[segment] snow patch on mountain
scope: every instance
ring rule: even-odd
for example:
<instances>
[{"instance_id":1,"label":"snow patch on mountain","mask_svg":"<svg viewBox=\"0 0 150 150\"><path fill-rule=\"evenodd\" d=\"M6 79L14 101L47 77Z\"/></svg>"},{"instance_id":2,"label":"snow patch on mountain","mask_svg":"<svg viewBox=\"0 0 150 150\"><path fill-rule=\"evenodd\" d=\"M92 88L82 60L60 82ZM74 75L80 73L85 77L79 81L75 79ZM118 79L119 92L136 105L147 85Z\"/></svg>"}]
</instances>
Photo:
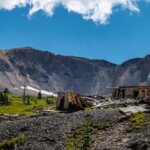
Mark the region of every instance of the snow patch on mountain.
<instances>
[{"instance_id":1,"label":"snow patch on mountain","mask_svg":"<svg viewBox=\"0 0 150 150\"><path fill-rule=\"evenodd\" d=\"M46 91L44 90L39 90L30 86L26 86L26 88L25 86L26 90L33 91L39 93L37 92L42 91L40 92L44 95L50 96L57 97L57 94L56 94L52 92ZM22 87L21 85L21 89L24 89L23 85Z\"/></svg>"}]
</instances>

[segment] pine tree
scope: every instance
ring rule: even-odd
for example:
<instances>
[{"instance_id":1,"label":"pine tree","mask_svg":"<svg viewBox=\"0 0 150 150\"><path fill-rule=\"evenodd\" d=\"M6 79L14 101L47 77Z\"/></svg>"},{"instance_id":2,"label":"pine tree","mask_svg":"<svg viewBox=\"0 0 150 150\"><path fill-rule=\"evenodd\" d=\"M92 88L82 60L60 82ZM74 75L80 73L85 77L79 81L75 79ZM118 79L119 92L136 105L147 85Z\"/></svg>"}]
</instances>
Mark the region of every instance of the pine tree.
<instances>
[{"instance_id":1,"label":"pine tree","mask_svg":"<svg viewBox=\"0 0 150 150\"><path fill-rule=\"evenodd\" d=\"M3 94L4 93L0 92L0 103L3 104L4 104L4 99Z\"/></svg>"},{"instance_id":2,"label":"pine tree","mask_svg":"<svg viewBox=\"0 0 150 150\"><path fill-rule=\"evenodd\" d=\"M42 99L42 94L40 90L38 94L38 99Z\"/></svg>"},{"instance_id":3,"label":"pine tree","mask_svg":"<svg viewBox=\"0 0 150 150\"><path fill-rule=\"evenodd\" d=\"M30 105L30 96L27 96L27 105Z\"/></svg>"},{"instance_id":4,"label":"pine tree","mask_svg":"<svg viewBox=\"0 0 150 150\"><path fill-rule=\"evenodd\" d=\"M8 105L10 103L9 100L8 95L9 91L6 87L6 90L5 88L3 92L0 92L0 103L6 105Z\"/></svg>"},{"instance_id":5,"label":"pine tree","mask_svg":"<svg viewBox=\"0 0 150 150\"><path fill-rule=\"evenodd\" d=\"M9 91L6 87L3 92L4 94L4 104L8 105L9 104L8 95Z\"/></svg>"}]
</instances>

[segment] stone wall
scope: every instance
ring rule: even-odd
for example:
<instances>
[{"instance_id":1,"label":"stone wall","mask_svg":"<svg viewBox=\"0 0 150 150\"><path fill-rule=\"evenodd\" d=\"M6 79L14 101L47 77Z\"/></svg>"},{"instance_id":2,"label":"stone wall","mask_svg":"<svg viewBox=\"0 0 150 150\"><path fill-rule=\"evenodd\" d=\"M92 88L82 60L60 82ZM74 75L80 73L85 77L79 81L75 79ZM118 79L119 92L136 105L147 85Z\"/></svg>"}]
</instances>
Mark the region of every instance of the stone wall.
<instances>
[{"instance_id":1,"label":"stone wall","mask_svg":"<svg viewBox=\"0 0 150 150\"><path fill-rule=\"evenodd\" d=\"M150 96L150 86L127 86L123 87L120 87L114 90L112 94L112 98L115 99L143 99L149 96Z\"/></svg>"}]
</instances>

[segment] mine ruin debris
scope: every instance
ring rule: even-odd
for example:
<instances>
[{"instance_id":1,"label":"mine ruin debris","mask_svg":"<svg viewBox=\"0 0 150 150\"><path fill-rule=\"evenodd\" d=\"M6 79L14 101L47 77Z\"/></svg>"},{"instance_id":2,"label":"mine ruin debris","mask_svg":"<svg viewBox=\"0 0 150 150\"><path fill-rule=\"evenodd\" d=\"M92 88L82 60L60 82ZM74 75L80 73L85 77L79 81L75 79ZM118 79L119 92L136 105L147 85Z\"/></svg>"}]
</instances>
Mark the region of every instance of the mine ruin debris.
<instances>
[{"instance_id":1,"label":"mine ruin debris","mask_svg":"<svg viewBox=\"0 0 150 150\"><path fill-rule=\"evenodd\" d=\"M56 104L56 108L57 110L61 110L69 112L72 112L84 109L86 107L90 107L93 105L84 98L80 96L80 95L73 92L60 92L59 91L57 100Z\"/></svg>"},{"instance_id":2,"label":"mine ruin debris","mask_svg":"<svg viewBox=\"0 0 150 150\"><path fill-rule=\"evenodd\" d=\"M112 99L132 99L143 100L148 97L150 97L150 86L122 86L120 87L115 89L112 94Z\"/></svg>"},{"instance_id":3,"label":"mine ruin debris","mask_svg":"<svg viewBox=\"0 0 150 150\"><path fill-rule=\"evenodd\" d=\"M129 107L119 108L119 109L121 112L127 116L131 116L129 115L134 114L140 112L149 112L150 110L144 106L127 106Z\"/></svg>"},{"instance_id":4,"label":"mine ruin debris","mask_svg":"<svg viewBox=\"0 0 150 150\"><path fill-rule=\"evenodd\" d=\"M144 102L150 106L150 96L147 96L144 100Z\"/></svg>"},{"instance_id":5,"label":"mine ruin debris","mask_svg":"<svg viewBox=\"0 0 150 150\"><path fill-rule=\"evenodd\" d=\"M82 96L73 92L59 92L56 104L56 109L62 111L72 112L80 110L82 110L86 107L95 108L102 108L108 106L106 105L120 104L124 104L137 103L135 104L142 103L149 104L150 106L150 86L122 86L118 88L117 88L112 92L112 96L110 98L98 96Z\"/></svg>"}]
</instances>

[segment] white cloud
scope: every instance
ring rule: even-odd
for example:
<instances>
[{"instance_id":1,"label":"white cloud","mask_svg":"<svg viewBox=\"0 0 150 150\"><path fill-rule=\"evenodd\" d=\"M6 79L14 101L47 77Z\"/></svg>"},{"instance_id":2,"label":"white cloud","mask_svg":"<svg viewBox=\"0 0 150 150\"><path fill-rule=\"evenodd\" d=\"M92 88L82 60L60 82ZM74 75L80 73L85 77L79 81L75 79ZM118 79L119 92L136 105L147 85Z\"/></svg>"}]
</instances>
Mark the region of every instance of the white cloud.
<instances>
[{"instance_id":1,"label":"white cloud","mask_svg":"<svg viewBox=\"0 0 150 150\"><path fill-rule=\"evenodd\" d=\"M139 1L142 1L149 2L150 0L0 0L0 9L4 9L11 10L15 8L16 7L24 7L28 5L30 6L29 15L29 16L33 16L32 15L40 10L43 10L47 15L52 16L54 13L55 8L60 5L61 5L67 10L70 12L74 12L79 14L82 15L83 18L87 20L92 20L95 22L103 24L107 23L107 22L109 18L112 14L117 6L119 6L119 9L127 9L131 11L132 12L139 12L140 10L137 5Z\"/></svg>"},{"instance_id":2,"label":"white cloud","mask_svg":"<svg viewBox=\"0 0 150 150\"><path fill-rule=\"evenodd\" d=\"M27 4L27 0L0 0L0 9L4 9L11 10L15 8L16 7L23 7Z\"/></svg>"}]
</instances>

